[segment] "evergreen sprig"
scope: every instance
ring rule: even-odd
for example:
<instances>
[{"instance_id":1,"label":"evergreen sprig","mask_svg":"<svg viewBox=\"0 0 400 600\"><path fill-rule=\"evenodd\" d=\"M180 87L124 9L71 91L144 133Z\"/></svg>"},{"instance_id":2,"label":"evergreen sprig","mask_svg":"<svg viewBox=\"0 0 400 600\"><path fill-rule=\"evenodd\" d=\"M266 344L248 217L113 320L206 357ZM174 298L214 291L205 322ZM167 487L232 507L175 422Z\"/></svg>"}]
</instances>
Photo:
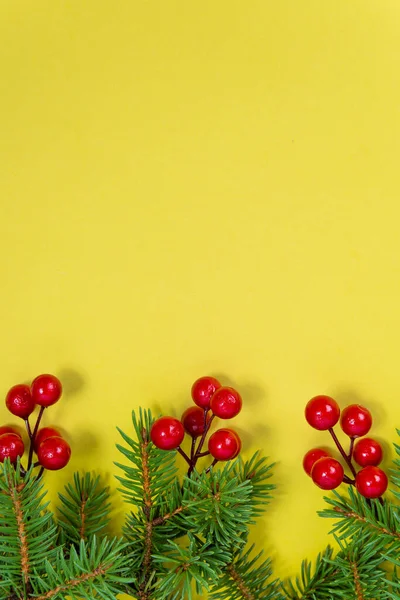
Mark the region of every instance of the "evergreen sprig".
<instances>
[{"instance_id":1,"label":"evergreen sprig","mask_svg":"<svg viewBox=\"0 0 400 600\"><path fill-rule=\"evenodd\" d=\"M127 584L131 582L130 565L123 553L124 542L116 540L103 539L100 543L94 535L90 543L81 540L77 550L73 545L68 553L63 547L59 548L54 561L45 560L41 573L36 571L31 581L34 597L38 600L61 600L67 597L76 600L99 598L106 600L115 600L117 595L123 589L121 584Z\"/></svg>"},{"instance_id":2,"label":"evergreen sprig","mask_svg":"<svg viewBox=\"0 0 400 600\"><path fill-rule=\"evenodd\" d=\"M43 489L42 481L33 477L31 471L23 478L19 464L14 468L7 459L0 467L0 572L2 576L1 588L11 594L15 594L19 597L23 597L30 593L31 576L35 568L39 568L47 557L51 560L55 555L55 546L57 542L57 530L48 507L48 503L44 502L45 493Z\"/></svg>"},{"instance_id":3,"label":"evergreen sprig","mask_svg":"<svg viewBox=\"0 0 400 600\"><path fill-rule=\"evenodd\" d=\"M94 535L98 535L105 530L110 520L109 514L111 509L111 505L109 501L109 489L100 485L100 476L94 477L89 473L82 475L75 472L72 483L68 483L65 487L65 494L58 493L61 504L58 508L60 515L59 524L63 531L66 540L76 544L80 543L81 539L86 540L91 539Z\"/></svg>"},{"instance_id":4,"label":"evergreen sprig","mask_svg":"<svg viewBox=\"0 0 400 600\"><path fill-rule=\"evenodd\" d=\"M223 588L227 577L232 579L233 569L237 567L242 578L254 567L254 561L241 554L247 541L250 526L269 500L273 486L268 480L271 476L271 466L258 454L245 464L241 459L201 472L194 470L180 481L176 464L176 452L166 452L155 447L150 438L150 431L154 420L149 410L131 414L135 438L119 430L125 445L117 445L126 462L116 464L124 473L116 478L121 482L123 496L133 509L125 520L124 533L134 568L135 581L131 587L131 593L139 600L177 600L190 599L194 588L200 593L205 593L212 588L214 595ZM272 583L266 584L270 567L268 561L261 563L260 578L253 574L248 578L251 589L268 590L268 598L282 598ZM242 598L262 598L256 595Z\"/></svg>"},{"instance_id":5,"label":"evergreen sprig","mask_svg":"<svg viewBox=\"0 0 400 600\"><path fill-rule=\"evenodd\" d=\"M7 458L0 468L0 600L46 600L66 598L102 598L108 600L116 600L117 594L126 590L126 586L134 580L129 554L123 555L126 544L123 540L98 540L94 534L98 527L93 522L94 512L88 511L87 540L78 538L81 532L80 504L68 501L68 510L62 509L67 519L61 526L49 509L49 503L45 501L43 478L32 473L32 469L26 473L20 469L19 461L14 467ZM75 475L74 486L67 485L65 497L76 498L77 490L94 491L94 502L104 523L108 518L109 505L104 503L108 492L100 487L89 475L82 477ZM70 543L71 539L77 543L78 549ZM73 536L74 523L78 528Z\"/></svg>"},{"instance_id":6,"label":"evergreen sprig","mask_svg":"<svg viewBox=\"0 0 400 600\"><path fill-rule=\"evenodd\" d=\"M223 569L223 575L213 586L209 598L211 600L254 600L258 599L269 600L284 600L284 596L280 590L278 580L270 580L273 574L271 560L269 559L263 559L264 551L254 556L254 544L249 548L242 547L242 550L235 555L234 559L227 563Z\"/></svg>"}]
</instances>

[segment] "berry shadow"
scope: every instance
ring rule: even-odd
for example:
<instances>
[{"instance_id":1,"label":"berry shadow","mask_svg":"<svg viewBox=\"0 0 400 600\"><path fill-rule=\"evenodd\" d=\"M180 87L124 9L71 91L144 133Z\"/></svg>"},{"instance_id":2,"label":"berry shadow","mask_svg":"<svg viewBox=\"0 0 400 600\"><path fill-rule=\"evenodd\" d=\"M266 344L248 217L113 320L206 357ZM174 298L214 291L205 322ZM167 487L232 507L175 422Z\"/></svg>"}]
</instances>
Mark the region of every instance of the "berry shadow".
<instances>
[{"instance_id":1,"label":"berry shadow","mask_svg":"<svg viewBox=\"0 0 400 600\"><path fill-rule=\"evenodd\" d=\"M55 404L52 408L53 417L55 421L61 421L64 414L73 398L79 394L85 386L85 381L81 373L71 368L65 368L58 371L57 376L61 382L63 387L63 391L61 400Z\"/></svg>"}]
</instances>

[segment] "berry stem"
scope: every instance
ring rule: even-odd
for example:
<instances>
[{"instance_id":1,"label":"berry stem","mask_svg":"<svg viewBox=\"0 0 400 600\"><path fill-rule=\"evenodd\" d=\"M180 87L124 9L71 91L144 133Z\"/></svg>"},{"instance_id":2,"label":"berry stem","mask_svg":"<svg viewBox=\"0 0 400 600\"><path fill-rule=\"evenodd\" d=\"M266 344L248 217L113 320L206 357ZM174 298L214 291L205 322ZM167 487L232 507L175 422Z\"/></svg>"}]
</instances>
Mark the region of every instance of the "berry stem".
<instances>
[{"instance_id":1,"label":"berry stem","mask_svg":"<svg viewBox=\"0 0 400 600\"><path fill-rule=\"evenodd\" d=\"M176 448L179 453L190 466L192 463L192 462L187 454L182 450L180 446L179 446Z\"/></svg>"},{"instance_id":2,"label":"berry stem","mask_svg":"<svg viewBox=\"0 0 400 600\"><path fill-rule=\"evenodd\" d=\"M344 475L343 480L343 482L349 485L355 485L355 480L348 477L349 476Z\"/></svg>"},{"instance_id":3,"label":"berry stem","mask_svg":"<svg viewBox=\"0 0 400 600\"><path fill-rule=\"evenodd\" d=\"M44 472L45 469L42 465L37 475L36 480L40 479L42 476Z\"/></svg>"},{"instance_id":4,"label":"berry stem","mask_svg":"<svg viewBox=\"0 0 400 600\"><path fill-rule=\"evenodd\" d=\"M187 475L189 477L193 471L198 460L202 456L209 454L208 452L202 453L201 451L205 441L208 432L215 415L212 415L207 423L207 416L209 409L204 409L204 416L205 428L196 451L194 453L189 462L189 467Z\"/></svg>"},{"instance_id":5,"label":"berry stem","mask_svg":"<svg viewBox=\"0 0 400 600\"><path fill-rule=\"evenodd\" d=\"M194 457L195 453L196 439L194 436L192 439L191 445L190 460L192 461Z\"/></svg>"},{"instance_id":6,"label":"berry stem","mask_svg":"<svg viewBox=\"0 0 400 600\"><path fill-rule=\"evenodd\" d=\"M329 431L339 451L349 467L354 477L356 477L356 472L351 461L351 460L344 450L337 437L333 429L334 428L330 428Z\"/></svg>"},{"instance_id":7,"label":"berry stem","mask_svg":"<svg viewBox=\"0 0 400 600\"><path fill-rule=\"evenodd\" d=\"M196 461L200 454L206 438L208 432L212 423L212 422L216 415L212 415L207 424L206 420L207 422L207 414L208 410L205 410L205 421L206 423L204 431L199 443L194 459L195 457Z\"/></svg>"},{"instance_id":8,"label":"berry stem","mask_svg":"<svg viewBox=\"0 0 400 600\"><path fill-rule=\"evenodd\" d=\"M31 467L34 448L35 439L39 428L40 422L42 418L45 408L44 406L41 406L35 426L31 437L30 444L29 452L28 465L28 471L30 467Z\"/></svg>"},{"instance_id":9,"label":"berry stem","mask_svg":"<svg viewBox=\"0 0 400 600\"><path fill-rule=\"evenodd\" d=\"M202 457L207 456L211 453L208 451L204 451L206 452L203 452L199 454L197 454L197 458L201 458Z\"/></svg>"},{"instance_id":10,"label":"berry stem","mask_svg":"<svg viewBox=\"0 0 400 600\"><path fill-rule=\"evenodd\" d=\"M214 460L210 466L206 469L205 473L209 473L212 467L216 465L218 463L218 459L214 459Z\"/></svg>"},{"instance_id":11,"label":"berry stem","mask_svg":"<svg viewBox=\"0 0 400 600\"><path fill-rule=\"evenodd\" d=\"M32 437L32 432L31 427L29 422L29 418L26 418L25 421L26 429L30 440Z\"/></svg>"},{"instance_id":12,"label":"berry stem","mask_svg":"<svg viewBox=\"0 0 400 600\"><path fill-rule=\"evenodd\" d=\"M354 447L355 437L351 437L350 446L348 457L350 461L352 460L353 452Z\"/></svg>"}]
</instances>

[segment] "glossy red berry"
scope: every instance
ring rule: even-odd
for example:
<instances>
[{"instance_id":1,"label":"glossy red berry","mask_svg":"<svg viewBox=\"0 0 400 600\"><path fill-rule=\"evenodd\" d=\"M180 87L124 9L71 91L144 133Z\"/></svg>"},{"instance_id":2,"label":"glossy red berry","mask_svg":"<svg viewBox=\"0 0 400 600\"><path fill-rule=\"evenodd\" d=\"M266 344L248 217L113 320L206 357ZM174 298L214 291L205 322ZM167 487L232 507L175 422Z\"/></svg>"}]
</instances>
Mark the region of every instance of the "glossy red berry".
<instances>
[{"instance_id":1,"label":"glossy red berry","mask_svg":"<svg viewBox=\"0 0 400 600\"><path fill-rule=\"evenodd\" d=\"M342 465L335 459L331 457L322 457L314 463L311 473L312 479L317 486L324 490L331 490L336 488L343 482L344 472Z\"/></svg>"},{"instance_id":2,"label":"glossy red berry","mask_svg":"<svg viewBox=\"0 0 400 600\"><path fill-rule=\"evenodd\" d=\"M341 428L349 437L360 437L366 435L372 426L372 416L368 409L362 406L356 404L348 406L342 411L341 420Z\"/></svg>"},{"instance_id":3,"label":"glossy red berry","mask_svg":"<svg viewBox=\"0 0 400 600\"><path fill-rule=\"evenodd\" d=\"M371 438L362 438L358 440L354 447L353 455L355 462L359 465L363 467L368 466L375 466L379 465L383 458L383 453L382 446L375 440Z\"/></svg>"},{"instance_id":4,"label":"glossy red berry","mask_svg":"<svg viewBox=\"0 0 400 600\"><path fill-rule=\"evenodd\" d=\"M308 423L314 428L318 430L327 430L335 426L339 419L340 415L340 409L336 401L331 397L324 395L319 395L312 398L307 404L305 410L305 416Z\"/></svg>"},{"instance_id":5,"label":"glossy red berry","mask_svg":"<svg viewBox=\"0 0 400 600\"><path fill-rule=\"evenodd\" d=\"M237 457L241 449L241 442L240 438L236 432L230 429L219 429L211 435L208 441L208 450L213 457L219 461L227 461Z\"/></svg>"},{"instance_id":6,"label":"glossy red berry","mask_svg":"<svg viewBox=\"0 0 400 600\"><path fill-rule=\"evenodd\" d=\"M24 419L27 419L33 411L35 407L35 403L32 397L29 386L24 384L19 384L12 387L8 392L6 398L6 405L9 411L14 415Z\"/></svg>"},{"instance_id":7,"label":"glossy red berry","mask_svg":"<svg viewBox=\"0 0 400 600\"><path fill-rule=\"evenodd\" d=\"M209 418L206 419L205 415L205 411L201 408L197 406L190 406L183 414L181 420L185 430L191 437L195 438L200 436L204 433L205 429L205 425Z\"/></svg>"},{"instance_id":8,"label":"glossy red berry","mask_svg":"<svg viewBox=\"0 0 400 600\"><path fill-rule=\"evenodd\" d=\"M183 441L185 433L183 425L179 420L173 417L164 416L155 421L152 426L150 436L154 445L160 449L167 450L177 449Z\"/></svg>"},{"instance_id":9,"label":"glossy red berry","mask_svg":"<svg viewBox=\"0 0 400 600\"><path fill-rule=\"evenodd\" d=\"M234 389L230 387L220 387L211 398L210 407L214 415L222 419L230 419L236 416L241 411L242 405L242 399L239 393Z\"/></svg>"},{"instance_id":10,"label":"glossy red berry","mask_svg":"<svg viewBox=\"0 0 400 600\"><path fill-rule=\"evenodd\" d=\"M41 443L46 439L52 437L62 437L61 433L56 429L51 427L46 427L39 429L36 435L34 445L34 449L36 453Z\"/></svg>"},{"instance_id":11,"label":"glossy red berry","mask_svg":"<svg viewBox=\"0 0 400 600\"><path fill-rule=\"evenodd\" d=\"M311 472L314 465L316 461L323 457L328 457L331 455L327 451L321 448L315 448L308 451L305 455L303 459L303 467L306 473L311 477Z\"/></svg>"},{"instance_id":12,"label":"glossy red berry","mask_svg":"<svg viewBox=\"0 0 400 600\"><path fill-rule=\"evenodd\" d=\"M221 386L220 382L216 379L210 376L206 376L200 378L194 382L192 386L191 391L192 398L196 405L204 409L208 409L210 406L210 402L212 397L216 390L220 388Z\"/></svg>"},{"instance_id":13,"label":"glossy red berry","mask_svg":"<svg viewBox=\"0 0 400 600\"><path fill-rule=\"evenodd\" d=\"M0 429L0 436L6 433L10 433L15 434L22 438L22 436L20 432L19 432L17 428L9 426L1 426Z\"/></svg>"},{"instance_id":14,"label":"glossy red berry","mask_svg":"<svg viewBox=\"0 0 400 600\"><path fill-rule=\"evenodd\" d=\"M11 463L17 462L17 458L22 456L24 453L24 444L22 438L18 435L14 433L5 433L0 436L0 462L3 463L6 458L10 459Z\"/></svg>"},{"instance_id":15,"label":"glossy red berry","mask_svg":"<svg viewBox=\"0 0 400 600\"><path fill-rule=\"evenodd\" d=\"M379 467L373 466L366 466L357 473L355 481L356 481L356 487L359 493L363 496L370 499L378 498L384 494L388 486L388 479L386 474Z\"/></svg>"},{"instance_id":16,"label":"glossy red berry","mask_svg":"<svg viewBox=\"0 0 400 600\"><path fill-rule=\"evenodd\" d=\"M45 469L52 470L57 470L61 469L67 465L70 459L71 453L71 449L68 443L62 437L49 437L41 442L40 446L38 447L37 454L39 462Z\"/></svg>"},{"instance_id":17,"label":"glossy red berry","mask_svg":"<svg viewBox=\"0 0 400 600\"><path fill-rule=\"evenodd\" d=\"M41 406L46 407L50 406L57 402L61 396L62 392L62 385L59 379L53 375L47 374L42 374L34 379L31 386L31 393L35 403Z\"/></svg>"}]
</instances>

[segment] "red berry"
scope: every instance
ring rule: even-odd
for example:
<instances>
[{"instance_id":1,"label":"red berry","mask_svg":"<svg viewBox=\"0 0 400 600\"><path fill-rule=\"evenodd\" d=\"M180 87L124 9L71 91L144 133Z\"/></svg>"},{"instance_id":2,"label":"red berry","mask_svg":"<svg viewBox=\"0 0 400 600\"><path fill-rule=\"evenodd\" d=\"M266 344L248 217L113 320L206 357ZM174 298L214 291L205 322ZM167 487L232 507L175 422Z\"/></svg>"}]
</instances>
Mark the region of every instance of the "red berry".
<instances>
[{"instance_id":1,"label":"red berry","mask_svg":"<svg viewBox=\"0 0 400 600\"><path fill-rule=\"evenodd\" d=\"M237 391L230 387L220 387L214 394L211 399L210 406L214 415L222 419L229 419L235 417L240 411L242 407L242 400L240 395Z\"/></svg>"},{"instance_id":2,"label":"red berry","mask_svg":"<svg viewBox=\"0 0 400 600\"><path fill-rule=\"evenodd\" d=\"M333 427L338 422L340 414L340 409L336 401L331 397L324 395L319 395L312 398L307 404L305 410L305 417L310 426L318 430L327 430Z\"/></svg>"},{"instance_id":3,"label":"red berry","mask_svg":"<svg viewBox=\"0 0 400 600\"><path fill-rule=\"evenodd\" d=\"M1 426L0 429L0 435L2 435L6 433L11 433L17 435L22 439L22 435L20 433L17 428L9 426Z\"/></svg>"},{"instance_id":4,"label":"red berry","mask_svg":"<svg viewBox=\"0 0 400 600\"><path fill-rule=\"evenodd\" d=\"M241 449L241 442L240 438L236 432L230 429L219 429L210 436L208 443L208 450L213 457L219 461L227 461L236 457L239 453Z\"/></svg>"},{"instance_id":5,"label":"red berry","mask_svg":"<svg viewBox=\"0 0 400 600\"><path fill-rule=\"evenodd\" d=\"M356 463L363 467L368 466L375 466L379 465L382 460L383 456L383 451L381 445L376 440L369 438L363 438L358 440L354 447L353 456Z\"/></svg>"},{"instance_id":6,"label":"red berry","mask_svg":"<svg viewBox=\"0 0 400 600\"><path fill-rule=\"evenodd\" d=\"M206 377L202 377L195 381L191 388L191 392L192 398L196 405L207 410L210 406L210 402L212 397L216 390L220 388L221 386L220 382L216 379L207 375Z\"/></svg>"},{"instance_id":7,"label":"red berry","mask_svg":"<svg viewBox=\"0 0 400 600\"><path fill-rule=\"evenodd\" d=\"M12 387L8 392L6 398L6 405L9 411L14 415L24 419L27 419L33 411L35 407L35 403L31 395L29 386L24 384L20 384Z\"/></svg>"},{"instance_id":8,"label":"red berry","mask_svg":"<svg viewBox=\"0 0 400 600\"><path fill-rule=\"evenodd\" d=\"M210 419L207 417L205 417L205 411L197 406L192 406L187 409L183 414L181 420L185 430L191 437L195 438L201 436L204 432L206 422Z\"/></svg>"},{"instance_id":9,"label":"red berry","mask_svg":"<svg viewBox=\"0 0 400 600\"><path fill-rule=\"evenodd\" d=\"M32 396L36 404L45 407L51 406L58 401L62 393L62 385L59 379L53 375L43 374L34 379L31 385L31 390Z\"/></svg>"},{"instance_id":10,"label":"red berry","mask_svg":"<svg viewBox=\"0 0 400 600\"><path fill-rule=\"evenodd\" d=\"M342 465L335 459L331 457L322 457L314 463L311 473L312 479L317 486L324 490L331 490L336 488L343 482L344 472Z\"/></svg>"},{"instance_id":11,"label":"red berry","mask_svg":"<svg viewBox=\"0 0 400 600\"><path fill-rule=\"evenodd\" d=\"M314 465L316 461L323 457L329 457L330 455L328 452L321 448L316 448L308 451L305 455L303 459L303 467L306 473L311 477L311 472Z\"/></svg>"},{"instance_id":12,"label":"red berry","mask_svg":"<svg viewBox=\"0 0 400 600\"><path fill-rule=\"evenodd\" d=\"M37 452L39 462L45 469L52 470L57 470L61 469L67 465L70 459L71 453L71 449L68 443L62 437L49 437L41 442Z\"/></svg>"},{"instance_id":13,"label":"red berry","mask_svg":"<svg viewBox=\"0 0 400 600\"><path fill-rule=\"evenodd\" d=\"M375 466L366 466L357 473L355 481L356 481L356 487L359 493L366 498L373 499L382 496L388 487L388 479L386 474L379 468Z\"/></svg>"},{"instance_id":14,"label":"red berry","mask_svg":"<svg viewBox=\"0 0 400 600\"><path fill-rule=\"evenodd\" d=\"M0 462L3 463L6 458L10 458L11 463L17 462L17 458L22 456L24 453L24 444L21 437L17 434L13 433L5 433L0 436Z\"/></svg>"},{"instance_id":15,"label":"red berry","mask_svg":"<svg viewBox=\"0 0 400 600\"><path fill-rule=\"evenodd\" d=\"M151 430L151 439L155 446L164 450L169 450L178 448L183 441L185 433L183 425L178 419L169 416L165 416L156 420L153 424Z\"/></svg>"},{"instance_id":16,"label":"red berry","mask_svg":"<svg viewBox=\"0 0 400 600\"><path fill-rule=\"evenodd\" d=\"M46 427L39 429L39 430L36 435L34 445L34 449L36 453L38 451L37 450L42 442L46 439L52 437L62 437L61 433L58 430L51 427Z\"/></svg>"},{"instance_id":17,"label":"red berry","mask_svg":"<svg viewBox=\"0 0 400 600\"><path fill-rule=\"evenodd\" d=\"M368 409L357 404L348 406L342 411L341 422L342 431L351 437L360 437L366 435L372 426L372 417Z\"/></svg>"}]
</instances>

